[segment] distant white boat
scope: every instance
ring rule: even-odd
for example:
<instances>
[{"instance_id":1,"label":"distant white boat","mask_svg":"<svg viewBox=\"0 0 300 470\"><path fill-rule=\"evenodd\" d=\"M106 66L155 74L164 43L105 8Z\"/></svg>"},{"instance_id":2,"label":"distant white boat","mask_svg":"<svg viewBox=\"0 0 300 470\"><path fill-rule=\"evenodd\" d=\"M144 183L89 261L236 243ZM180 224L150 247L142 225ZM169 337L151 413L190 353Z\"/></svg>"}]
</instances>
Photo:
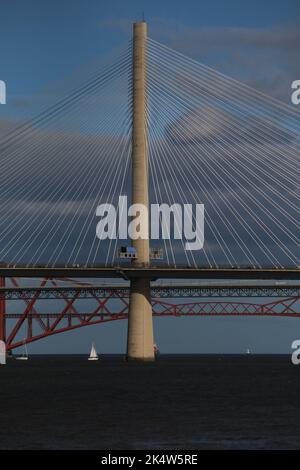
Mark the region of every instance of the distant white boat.
<instances>
[{"instance_id":1,"label":"distant white boat","mask_svg":"<svg viewBox=\"0 0 300 470\"><path fill-rule=\"evenodd\" d=\"M92 346L89 358L87 359L90 361L95 361L99 360L99 359L94 343L92 343Z\"/></svg>"},{"instance_id":2,"label":"distant white boat","mask_svg":"<svg viewBox=\"0 0 300 470\"><path fill-rule=\"evenodd\" d=\"M17 360L21 360L23 361L28 360L28 354L27 345L28 344L24 343L24 353L20 356L16 356L15 359Z\"/></svg>"},{"instance_id":3,"label":"distant white boat","mask_svg":"<svg viewBox=\"0 0 300 470\"><path fill-rule=\"evenodd\" d=\"M249 348L247 348L246 353L247 354L251 354L251 352Z\"/></svg>"},{"instance_id":4,"label":"distant white boat","mask_svg":"<svg viewBox=\"0 0 300 470\"><path fill-rule=\"evenodd\" d=\"M0 365L5 365L6 363L6 346L4 341L0 340Z\"/></svg>"}]
</instances>

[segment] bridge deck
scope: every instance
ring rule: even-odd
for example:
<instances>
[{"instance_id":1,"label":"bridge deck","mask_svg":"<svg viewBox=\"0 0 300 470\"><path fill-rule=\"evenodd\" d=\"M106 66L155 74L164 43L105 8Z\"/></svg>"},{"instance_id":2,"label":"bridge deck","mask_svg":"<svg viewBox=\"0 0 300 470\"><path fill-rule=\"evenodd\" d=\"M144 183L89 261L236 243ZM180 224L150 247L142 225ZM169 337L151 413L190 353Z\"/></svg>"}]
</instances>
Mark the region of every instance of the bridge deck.
<instances>
[{"instance_id":1,"label":"bridge deck","mask_svg":"<svg viewBox=\"0 0 300 470\"><path fill-rule=\"evenodd\" d=\"M153 280L165 278L170 279L174 278L181 279L237 279L276 280L300 280L300 268L200 268L178 267L163 267L153 266L149 267L105 266L95 266L91 267L79 266L67 266L63 267L55 266L16 266L0 266L0 277L25 277L29 278L36 277L52 277L93 278L118 278L129 279L141 277Z\"/></svg>"},{"instance_id":2,"label":"bridge deck","mask_svg":"<svg viewBox=\"0 0 300 470\"><path fill-rule=\"evenodd\" d=\"M173 298L238 297L300 297L300 285L278 285L279 283L264 285L257 283L248 286L244 285L217 285L203 284L198 286L194 285L186 284L169 285L165 284L152 284L151 289L152 298ZM94 284L89 286L85 285L50 286L38 287L40 286L4 287L0 288L0 298L4 297L8 300L30 299L35 298L41 299L66 298L73 298L75 295L78 299L99 297L100 298L111 297L116 298L129 296L129 286L124 284L114 285L98 285Z\"/></svg>"}]
</instances>

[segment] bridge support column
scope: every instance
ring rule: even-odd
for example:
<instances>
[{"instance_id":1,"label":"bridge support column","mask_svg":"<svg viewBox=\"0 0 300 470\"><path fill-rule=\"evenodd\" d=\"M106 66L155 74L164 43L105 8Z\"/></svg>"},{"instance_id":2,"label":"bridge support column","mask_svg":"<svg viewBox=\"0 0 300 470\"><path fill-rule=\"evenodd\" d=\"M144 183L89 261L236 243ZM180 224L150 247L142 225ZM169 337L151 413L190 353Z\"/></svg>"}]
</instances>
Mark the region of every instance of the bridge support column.
<instances>
[{"instance_id":1,"label":"bridge support column","mask_svg":"<svg viewBox=\"0 0 300 470\"><path fill-rule=\"evenodd\" d=\"M129 308L128 327L127 360L154 361L153 329L152 308L150 294L150 288L149 281L146 279L131 280L130 304Z\"/></svg>"},{"instance_id":2,"label":"bridge support column","mask_svg":"<svg viewBox=\"0 0 300 470\"><path fill-rule=\"evenodd\" d=\"M6 342L6 317L5 319L6 311L6 307L5 296L4 294L0 294L0 340ZM5 279L4 277L0 277L0 287L5 287Z\"/></svg>"},{"instance_id":3,"label":"bridge support column","mask_svg":"<svg viewBox=\"0 0 300 470\"><path fill-rule=\"evenodd\" d=\"M133 25L133 120L132 143L132 204L143 204L148 210L149 206L148 197L148 162L147 139L146 110L146 65L147 54L146 50L147 30L147 26L145 22L138 22ZM145 278L131 280L129 304L128 323L127 354L127 359L132 360L149 361L154 360L153 329L152 310L150 291L150 280ZM149 237L147 239L141 238L132 241L132 246L137 250L137 259L133 261L133 265L140 266L148 266L150 261ZM148 221L144 221L147 223L147 231L149 235Z\"/></svg>"}]
</instances>

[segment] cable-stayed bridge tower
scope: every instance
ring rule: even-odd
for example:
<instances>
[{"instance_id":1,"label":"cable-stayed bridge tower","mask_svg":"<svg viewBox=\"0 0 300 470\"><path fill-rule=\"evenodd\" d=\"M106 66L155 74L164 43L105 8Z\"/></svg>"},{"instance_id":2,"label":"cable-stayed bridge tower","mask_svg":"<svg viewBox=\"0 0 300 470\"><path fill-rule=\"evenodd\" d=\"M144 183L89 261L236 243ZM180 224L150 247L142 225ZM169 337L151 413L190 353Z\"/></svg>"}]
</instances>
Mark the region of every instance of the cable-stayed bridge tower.
<instances>
[{"instance_id":1,"label":"cable-stayed bridge tower","mask_svg":"<svg viewBox=\"0 0 300 470\"><path fill-rule=\"evenodd\" d=\"M147 55L146 51L147 31L147 25L144 21L133 24L133 118L132 141L132 204L141 204L147 208L149 206L148 183L148 162L147 139L146 108L146 85ZM130 298L128 324L127 355L128 360L154 360L153 337L152 310L150 292L150 280L146 278L131 279L130 292ZM142 231L148 234L147 238L140 238L132 241L133 246L137 252L137 259L132 261L134 265L149 266L150 257L149 253L149 228L148 220L143 220L144 226Z\"/></svg>"}]
</instances>

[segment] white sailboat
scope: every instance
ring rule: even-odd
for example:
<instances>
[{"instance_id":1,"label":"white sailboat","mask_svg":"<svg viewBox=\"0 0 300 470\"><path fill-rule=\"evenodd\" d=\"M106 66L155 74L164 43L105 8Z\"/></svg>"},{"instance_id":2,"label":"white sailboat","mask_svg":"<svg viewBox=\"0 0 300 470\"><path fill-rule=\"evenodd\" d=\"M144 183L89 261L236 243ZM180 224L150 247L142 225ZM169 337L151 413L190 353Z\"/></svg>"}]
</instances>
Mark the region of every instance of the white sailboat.
<instances>
[{"instance_id":1,"label":"white sailboat","mask_svg":"<svg viewBox=\"0 0 300 470\"><path fill-rule=\"evenodd\" d=\"M6 363L6 346L4 341L2 340L0 340L0 365L5 365Z\"/></svg>"},{"instance_id":2,"label":"white sailboat","mask_svg":"<svg viewBox=\"0 0 300 470\"><path fill-rule=\"evenodd\" d=\"M251 352L249 348L247 348L246 353L247 354L251 354Z\"/></svg>"},{"instance_id":3,"label":"white sailboat","mask_svg":"<svg viewBox=\"0 0 300 470\"><path fill-rule=\"evenodd\" d=\"M24 343L24 353L20 356L18 356L14 359L18 360L22 360L23 361L28 360L28 354L27 345L28 344Z\"/></svg>"},{"instance_id":4,"label":"white sailboat","mask_svg":"<svg viewBox=\"0 0 300 470\"><path fill-rule=\"evenodd\" d=\"M97 361L99 358L96 350L95 345L96 344L92 343L92 346L89 358L87 359L90 361Z\"/></svg>"}]
</instances>

